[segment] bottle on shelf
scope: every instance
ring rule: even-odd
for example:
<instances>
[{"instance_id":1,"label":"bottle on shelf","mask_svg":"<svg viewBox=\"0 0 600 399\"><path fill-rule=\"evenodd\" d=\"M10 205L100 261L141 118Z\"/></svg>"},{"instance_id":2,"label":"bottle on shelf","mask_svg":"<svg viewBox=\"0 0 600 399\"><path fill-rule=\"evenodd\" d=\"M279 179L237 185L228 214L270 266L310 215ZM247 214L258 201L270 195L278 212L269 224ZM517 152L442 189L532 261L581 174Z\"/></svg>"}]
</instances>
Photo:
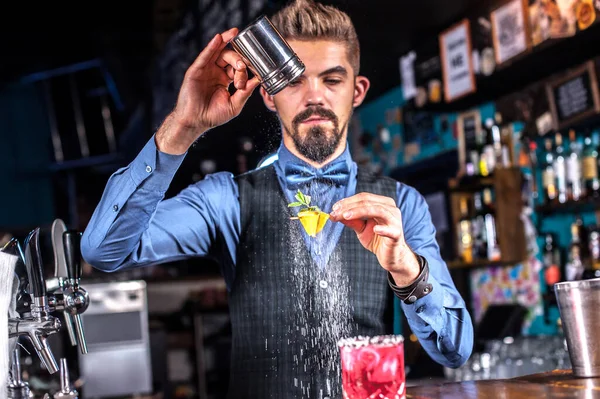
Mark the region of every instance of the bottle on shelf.
<instances>
[{"instance_id":1,"label":"bottle on shelf","mask_svg":"<svg viewBox=\"0 0 600 399\"><path fill-rule=\"evenodd\" d=\"M467 200L465 197L461 197L459 202L460 206L460 215L461 215L458 226L458 243L459 255L462 261L466 263L472 263L473 259L473 247L472 224L469 216L469 212Z\"/></svg>"},{"instance_id":2,"label":"bottle on shelf","mask_svg":"<svg viewBox=\"0 0 600 399\"><path fill-rule=\"evenodd\" d=\"M562 280L561 263L561 259L560 250L556 242L555 236L551 233L547 233L544 237L545 241L543 252L543 258L544 276L548 293L554 293L554 285Z\"/></svg>"},{"instance_id":3,"label":"bottle on shelf","mask_svg":"<svg viewBox=\"0 0 600 399\"><path fill-rule=\"evenodd\" d=\"M587 279L600 278L600 230L597 226L593 226L595 227L590 228L588 238L589 259L588 266L585 270L583 274L582 279Z\"/></svg>"},{"instance_id":4,"label":"bottle on shelf","mask_svg":"<svg viewBox=\"0 0 600 399\"><path fill-rule=\"evenodd\" d=\"M482 194L478 192L475 193L473 198L475 214L471 222L473 241L473 256L477 259L487 259L488 254L487 247L487 240L485 234L485 213L483 207Z\"/></svg>"},{"instance_id":5,"label":"bottle on shelf","mask_svg":"<svg viewBox=\"0 0 600 399\"><path fill-rule=\"evenodd\" d=\"M582 253L580 233L580 229L576 221L571 226L571 244L569 249L568 260L565 266L565 279L569 281L581 280L584 271L584 267L582 259Z\"/></svg>"},{"instance_id":6,"label":"bottle on shelf","mask_svg":"<svg viewBox=\"0 0 600 399\"><path fill-rule=\"evenodd\" d=\"M494 134L492 128L494 124L493 119L489 118L485 121L483 132L485 138L485 142L480 158L480 170L481 176L488 176L492 174L495 168L496 164L496 155L494 147Z\"/></svg>"},{"instance_id":7,"label":"bottle on shelf","mask_svg":"<svg viewBox=\"0 0 600 399\"><path fill-rule=\"evenodd\" d=\"M569 152L566 158L567 191L568 199L575 201L581 200L583 193L581 159L581 147L576 137L575 131L572 128L569 132Z\"/></svg>"},{"instance_id":8,"label":"bottle on shelf","mask_svg":"<svg viewBox=\"0 0 600 399\"><path fill-rule=\"evenodd\" d=\"M490 188L483 189L483 205L484 225L487 254L487 259L493 261L497 261L501 259L500 246L499 248L497 237L495 213L492 196L492 192Z\"/></svg>"},{"instance_id":9,"label":"bottle on shelf","mask_svg":"<svg viewBox=\"0 0 600 399\"><path fill-rule=\"evenodd\" d=\"M548 138L545 141L545 153L544 164L542 172L542 183L544 194L544 200L547 204L555 201L557 197L556 176L554 166L554 154L552 150L552 140Z\"/></svg>"},{"instance_id":10,"label":"bottle on shelf","mask_svg":"<svg viewBox=\"0 0 600 399\"><path fill-rule=\"evenodd\" d=\"M495 116L495 124L493 128L495 128L494 136L497 136L497 141L495 141L495 149L497 157L497 167L505 168L509 168L513 166L512 147L512 141L511 139L512 131L509 126L503 123L502 115L496 111Z\"/></svg>"},{"instance_id":11,"label":"bottle on shelf","mask_svg":"<svg viewBox=\"0 0 600 399\"><path fill-rule=\"evenodd\" d=\"M600 180L598 176L598 135L593 133L592 137L588 136L585 138L582 156L582 171L586 196L590 198L596 198L600 197Z\"/></svg>"},{"instance_id":12,"label":"bottle on shelf","mask_svg":"<svg viewBox=\"0 0 600 399\"><path fill-rule=\"evenodd\" d=\"M494 119L492 119L490 123L491 125L490 129L492 134L492 138L494 153L494 159L495 167L502 167L503 163L502 150L503 150L501 132L500 126L501 122L501 115L497 112Z\"/></svg>"},{"instance_id":13,"label":"bottle on shelf","mask_svg":"<svg viewBox=\"0 0 600 399\"><path fill-rule=\"evenodd\" d=\"M555 146L554 167L556 179L556 186L558 197L558 203L565 203L567 200L567 187L566 164L565 152L563 144L562 136L560 133L556 133L555 138Z\"/></svg>"}]
</instances>

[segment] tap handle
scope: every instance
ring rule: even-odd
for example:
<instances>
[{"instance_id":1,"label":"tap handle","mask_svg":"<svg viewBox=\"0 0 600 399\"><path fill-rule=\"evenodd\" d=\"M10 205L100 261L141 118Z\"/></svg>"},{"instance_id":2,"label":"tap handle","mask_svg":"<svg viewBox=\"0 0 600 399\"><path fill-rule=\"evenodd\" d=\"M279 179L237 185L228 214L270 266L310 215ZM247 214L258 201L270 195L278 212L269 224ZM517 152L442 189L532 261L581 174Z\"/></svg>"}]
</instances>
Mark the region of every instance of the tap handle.
<instances>
[{"instance_id":1,"label":"tap handle","mask_svg":"<svg viewBox=\"0 0 600 399\"><path fill-rule=\"evenodd\" d=\"M65 247L63 243L64 238L64 234L67 230L67 227L63 220L59 219L55 219L52 224L51 231L51 238L54 257L55 270L54 277L59 278L68 278L64 249Z\"/></svg>"},{"instance_id":2,"label":"tap handle","mask_svg":"<svg viewBox=\"0 0 600 399\"><path fill-rule=\"evenodd\" d=\"M81 233L74 231L67 231L63 233L65 259L66 257L67 274L70 281L77 284L81 277L82 272L81 263L81 253L80 251Z\"/></svg>"},{"instance_id":3,"label":"tap handle","mask_svg":"<svg viewBox=\"0 0 600 399\"><path fill-rule=\"evenodd\" d=\"M41 254L39 235L40 235L40 229L36 228L27 236L25 243L25 262L29 279L30 290L33 296L39 298L46 297L46 289L43 264Z\"/></svg>"}]
</instances>

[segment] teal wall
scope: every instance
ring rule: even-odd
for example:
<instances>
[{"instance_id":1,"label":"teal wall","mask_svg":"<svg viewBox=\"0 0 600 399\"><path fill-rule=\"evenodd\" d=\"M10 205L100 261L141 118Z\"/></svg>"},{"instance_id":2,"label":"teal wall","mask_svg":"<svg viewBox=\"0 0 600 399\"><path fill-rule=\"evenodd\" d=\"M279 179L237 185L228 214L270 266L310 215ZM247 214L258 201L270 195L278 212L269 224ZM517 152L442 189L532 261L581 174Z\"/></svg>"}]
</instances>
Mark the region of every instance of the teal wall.
<instances>
[{"instance_id":1,"label":"teal wall","mask_svg":"<svg viewBox=\"0 0 600 399\"><path fill-rule=\"evenodd\" d=\"M54 205L51 175L46 170L50 162L50 135L44 101L33 85L9 86L0 92L0 165L2 185L0 200L0 229L5 230L31 228L53 221Z\"/></svg>"},{"instance_id":2,"label":"teal wall","mask_svg":"<svg viewBox=\"0 0 600 399\"><path fill-rule=\"evenodd\" d=\"M377 130L377 125L383 125L388 128L392 137L399 135L403 137L403 142L405 145L403 125L399 123L386 124L386 112L405 105L401 86L389 91L380 97L364 105L358 109L357 113L363 130L374 134ZM413 157L411 162L414 162L434 157L446 151L457 149L457 141L452 130L452 126L456 121L458 117L459 113L446 113L433 115L435 131L438 133L438 142L425 145L420 144L420 152L417 156ZM495 107L493 103L487 103L478 107L483 120L494 117ZM401 166L406 164L404 157L403 151L399 151L398 165ZM442 119L446 118L449 127L446 131L442 131ZM391 143L383 147L387 151L391 151Z\"/></svg>"}]
</instances>

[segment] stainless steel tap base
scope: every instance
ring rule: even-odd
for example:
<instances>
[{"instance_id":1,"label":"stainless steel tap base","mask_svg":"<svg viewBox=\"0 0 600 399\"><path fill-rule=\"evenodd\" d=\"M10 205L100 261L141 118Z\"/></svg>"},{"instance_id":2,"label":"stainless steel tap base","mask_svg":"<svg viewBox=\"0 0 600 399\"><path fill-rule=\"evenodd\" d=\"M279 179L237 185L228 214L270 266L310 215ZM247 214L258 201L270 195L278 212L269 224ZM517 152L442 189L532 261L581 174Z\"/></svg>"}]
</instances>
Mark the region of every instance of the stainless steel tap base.
<instances>
[{"instance_id":1,"label":"stainless steel tap base","mask_svg":"<svg viewBox=\"0 0 600 399\"><path fill-rule=\"evenodd\" d=\"M574 375L578 377L600 377L600 340L597 339L597 335L600 330L600 279L590 279L592 280L572 281L557 283L554 288L558 303L559 310Z\"/></svg>"},{"instance_id":2,"label":"stainless steel tap base","mask_svg":"<svg viewBox=\"0 0 600 399\"><path fill-rule=\"evenodd\" d=\"M285 40L272 24L266 16L262 16L252 23L231 40L232 47L243 59L253 73L258 76L264 89L269 95L274 95L281 91L291 82L301 76L305 69L304 65Z\"/></svg>"},{"instance_id":3,"label":"stainless steel tap base","mask_svg":"<svg viewBox=\"0 0 600 399\"><path fill-rule=\"evenodd\" d=\"M9 399L28 399L32 398L31 392L29 386L12 386L9 384L7 388L7 394Z\"/></svg>"}]
</instances>

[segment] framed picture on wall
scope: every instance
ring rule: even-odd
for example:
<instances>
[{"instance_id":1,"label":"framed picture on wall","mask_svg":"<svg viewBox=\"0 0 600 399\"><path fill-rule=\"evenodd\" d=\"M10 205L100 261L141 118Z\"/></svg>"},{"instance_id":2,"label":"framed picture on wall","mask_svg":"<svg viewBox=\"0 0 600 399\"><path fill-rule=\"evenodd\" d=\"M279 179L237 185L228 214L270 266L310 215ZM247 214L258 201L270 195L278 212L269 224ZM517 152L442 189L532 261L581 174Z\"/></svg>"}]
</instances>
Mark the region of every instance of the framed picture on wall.
<instances>
[{"instance_id":1,"label":"framed picture on wall","mask_svg":"<svg viewBox=\"0 0 600 399\"><path fill-rule=\"evenodd\" d=\"M476 91L475 75L473 66L471 34L470 31L470 23L468 19L467 18L443 32L439 36L439 42L442 66L444 85L444 94L446 102L450 102Z\"/></svg>"},{"instance_id":2,"label":"framed picture on wall","mask_svg":"<svg viewBox=\"0 0 600 399\"><path fill-rule=\"evenodd\" d=\"M600 95L599 91L595 65L594 61L588 61L583 65L570 71L562 77L552 80L546 84L546 90L551 112L553 116L555 129L564 129L574 123L589 117L600 113Z\"/></svg>"},{"instance_id":3,"label":"framed picture on wall","mask_svg":"<svg viewBox=\"0 0 600 399\"><path fill-rule=\"evenodd\" d=\"M526 51L531 48L528 19L527 0L510 0L495 10L491 12L492 33L496 62L499 65Z\"/></svg>"}]
</instances>

